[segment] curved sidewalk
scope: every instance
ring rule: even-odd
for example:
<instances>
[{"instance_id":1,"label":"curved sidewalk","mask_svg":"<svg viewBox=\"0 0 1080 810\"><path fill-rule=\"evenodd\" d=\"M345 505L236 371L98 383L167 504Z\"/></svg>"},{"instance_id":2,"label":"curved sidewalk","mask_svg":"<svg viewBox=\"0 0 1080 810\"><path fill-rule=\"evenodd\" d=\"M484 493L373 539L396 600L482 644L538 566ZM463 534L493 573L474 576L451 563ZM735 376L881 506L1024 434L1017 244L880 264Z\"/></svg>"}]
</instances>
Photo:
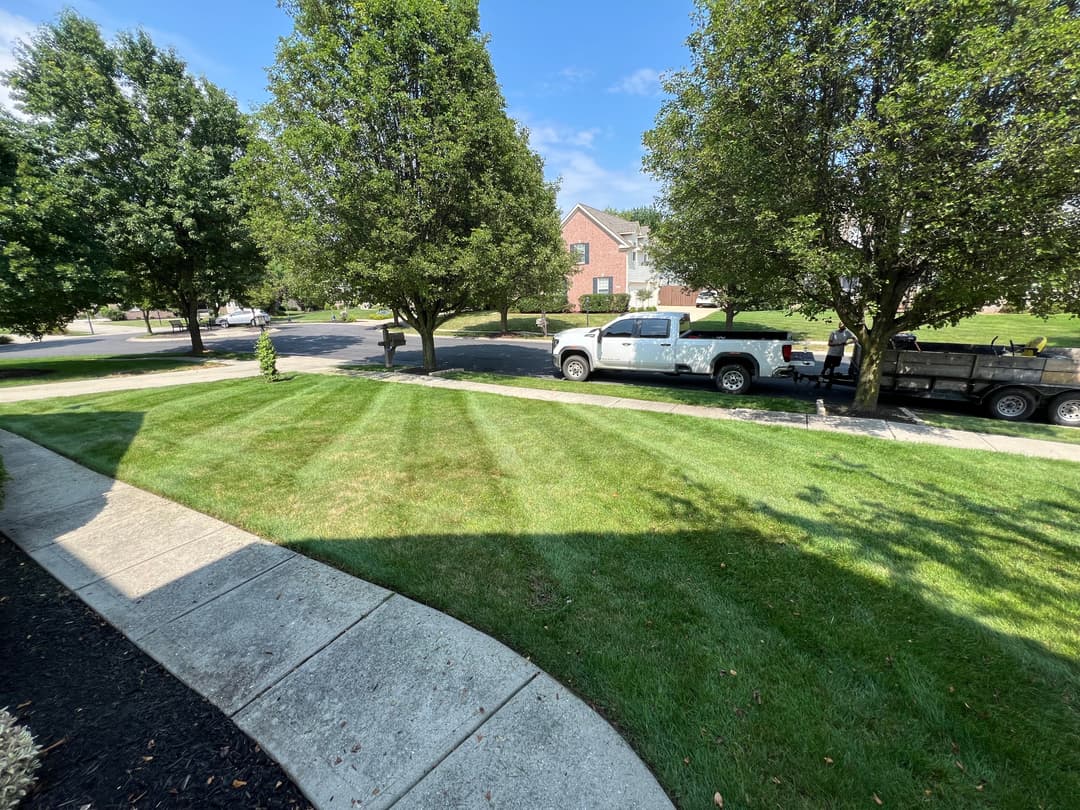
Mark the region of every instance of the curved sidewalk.
<instances>
[{"instance_id":1,"label":"curved sidewalk","mask_svg":"<svg viewBox=\"0 0 1080 810\"><path fill-rule=\"evenodd\" d=\"M216 705L283 766L314 806L322 808L669 808L671 804L653 777L618 734L578 698L526 660L493 639L441 613L162 498L98 474L13 434L0 430L0 448L8 474L0 528L49 572L185 683Z\"/></svg>"}]
</instances>

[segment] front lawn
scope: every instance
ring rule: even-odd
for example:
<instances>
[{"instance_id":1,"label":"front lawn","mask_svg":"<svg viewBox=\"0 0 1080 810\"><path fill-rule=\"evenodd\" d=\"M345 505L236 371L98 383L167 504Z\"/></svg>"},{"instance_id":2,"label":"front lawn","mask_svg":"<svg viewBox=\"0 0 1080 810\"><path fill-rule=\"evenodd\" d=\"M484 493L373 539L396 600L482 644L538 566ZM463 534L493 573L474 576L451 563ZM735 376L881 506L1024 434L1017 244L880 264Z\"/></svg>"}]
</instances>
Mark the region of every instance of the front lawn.
<instances>
[{"instance_id":1,"label":"front lawn","mask_svg":"<svg viewBox=\"0 0 1080 810\"><path fill-rule=\"evenodd\" d=\"M334 310L299 311L288 311L272 316L272 323L326 323L335 321L342 322L342 310L336 309ZM375 319L376 320L384 320L393 317L387 310L374 309L351 308L347 310L350 321Z\"/></svg>"},{"instance_id":2,"label":"front lawn","mask_svg":"<svg viewBox=\"0 0 1080 810\"><path fill-rule=\"evenodd\" d=\"M616 724L682 808L710 808L718 791L729 808L1074 807L1080 787L1080 465L690 417L548 403L335 376L299 376L281 384L245 381L0 405L0 424L100 470L188 504L453 614L507 643L580 693Z\"/></svg>"},{"instance_id":3,"label":"front lawn","mask_svg":"<svg viewBox=\"0 0 1080 810\"><path fill-rule=\"evenodd\" d=\"M173 355L133 356L84 356L38 359L0 359L0 387L6 387L44 383L63 382L112 376L183 370L213 366L218 364L193 358Z\"/></svg>"},{"instance_id":4,"label":"front lawn","mask_svg":"<svg viewBox=\"0 0 1080 810\"><path fill-rule=\"evenodd\" d=\"M814 404L790 398L749 395L725 395L717 391L710 380L699 378L690 384L659 386L627 384L606 384L599 380L588 382L574 382L562 379L507 375L495 373L460 371L440 374L445 378L464 380L516 387L610 396L619 398L723 408L740 408L798 413L815 413Z\"/></svg>"}]
</instances>

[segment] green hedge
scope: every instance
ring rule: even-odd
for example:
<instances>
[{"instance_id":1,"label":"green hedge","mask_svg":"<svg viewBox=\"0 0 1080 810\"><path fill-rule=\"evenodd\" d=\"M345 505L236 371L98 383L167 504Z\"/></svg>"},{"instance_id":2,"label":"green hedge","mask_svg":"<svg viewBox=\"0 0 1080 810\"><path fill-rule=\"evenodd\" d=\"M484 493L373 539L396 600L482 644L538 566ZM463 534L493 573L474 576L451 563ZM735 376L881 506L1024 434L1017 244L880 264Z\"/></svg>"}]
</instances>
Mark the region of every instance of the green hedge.
<instances>
[{"instance_id":1,"label":"green hedge","mask_svg":"<svg viewBox=\"0 0 1080 810\"><path fill-rule=\"evenodd\" d=\"M580 296L579 303L581 311L596 312L622 313L628 311L631 295L624 293L619 294L587 294Z\"/></svg>"},{"instance_id":2,"label":"green hedge","mask_svg":"<svg viewBox=\"0 0 1080 810\"><path fill-rule=\"evenodd\" d=\"M565 297L559 298L552 296L547 298L535 297L527 297L520 300L517 305L517 311L521 313L539 313L543 312L552 313L563 313L571 311L571 306L569 302Z\"/></svg>"}]
</instances>

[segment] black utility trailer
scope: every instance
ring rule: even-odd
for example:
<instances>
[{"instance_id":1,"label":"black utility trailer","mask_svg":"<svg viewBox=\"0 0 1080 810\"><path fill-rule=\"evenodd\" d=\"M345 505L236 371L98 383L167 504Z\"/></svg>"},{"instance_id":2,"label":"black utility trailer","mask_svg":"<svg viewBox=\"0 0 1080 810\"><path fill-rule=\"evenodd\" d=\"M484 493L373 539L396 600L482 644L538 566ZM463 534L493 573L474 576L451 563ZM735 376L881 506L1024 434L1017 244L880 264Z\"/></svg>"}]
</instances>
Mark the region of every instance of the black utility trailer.
<instances>
[{"instance_id":1,"label":"black utility trailer","mask_svg":"<svg viewBox=\"0 0 1080 810\"><path fill-rule=\"evenodd\" d=\"M920 342L912 335L898 335L883 357L880 391L929 399L975 402L985 406L993 417L1011 421L1026 421L1043 405L1047 406L1050 420L1057 425L1080 427L1080 349L1056 349L1038 351L1028 346L980 345ZM857 345L847 374L830 376L796 374L796 379L815 379L818 385L854 385L858 381L860 350Z\"/></svg>"},{"instance_id":2,"label":"black utility trailer","mask_svg":"<svg viewBox=\"0 0 1080 810\"><path fill-rule=\"evenodd\" d=\"M1028 348L996 346L977 346L918 342L907 348L887 350L882 365L881 391L931 399L945 399L976 402L985 405L993 417L1011 421L1028 420L1042 404L1047 404L1050 420L1059 425L1080 426L1080 356L1074 356L1074 350L1056 350L1037 352Z\"/></svg>"}]
</instances>

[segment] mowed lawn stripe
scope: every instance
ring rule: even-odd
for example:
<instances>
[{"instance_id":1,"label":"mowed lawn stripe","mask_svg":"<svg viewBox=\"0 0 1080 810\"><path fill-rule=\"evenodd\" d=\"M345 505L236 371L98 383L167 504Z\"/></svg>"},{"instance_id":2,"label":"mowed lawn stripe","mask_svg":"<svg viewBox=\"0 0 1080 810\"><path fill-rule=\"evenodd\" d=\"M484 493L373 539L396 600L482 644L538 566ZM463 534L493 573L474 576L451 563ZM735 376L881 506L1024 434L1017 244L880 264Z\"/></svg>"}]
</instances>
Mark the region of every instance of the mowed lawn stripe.
<instances>
[{"instance_id":1,"label":"mowed lawn stripe","mask_svg":"<svg viewBox=\"0 0 1080 810\"><path fill-rule=\"evenodd\" d=\"M1080 602L1079 469L1072 464L686 417L564 405L353 379L298 377L280 387L253 380L225 383L227 412L257 411L275 396L289 397L286 410L262 409L263 423L245 423L239 450L256 464L273 464L295 452L295 464L271 480L237 474L214 514L267 527L267 535L448 612L498 637L577 690L616 723L682 807L704 807L719 790L730 806L867 807L875 793L889 806L1067 806L1080 791L1080 646L1075 619ZM77 458L86 453L101 422L130 430L123 474L147 476L171 461L152 452L159 434L181 432L179 406L193 391L174 389L162 399L110 398L111 415L70 399L0 407L0 424L62 444ZM196 499L199 483L177 481L174 498ZM211 476L229 467L211 454Z\"/></svg>"}]
</instances>

